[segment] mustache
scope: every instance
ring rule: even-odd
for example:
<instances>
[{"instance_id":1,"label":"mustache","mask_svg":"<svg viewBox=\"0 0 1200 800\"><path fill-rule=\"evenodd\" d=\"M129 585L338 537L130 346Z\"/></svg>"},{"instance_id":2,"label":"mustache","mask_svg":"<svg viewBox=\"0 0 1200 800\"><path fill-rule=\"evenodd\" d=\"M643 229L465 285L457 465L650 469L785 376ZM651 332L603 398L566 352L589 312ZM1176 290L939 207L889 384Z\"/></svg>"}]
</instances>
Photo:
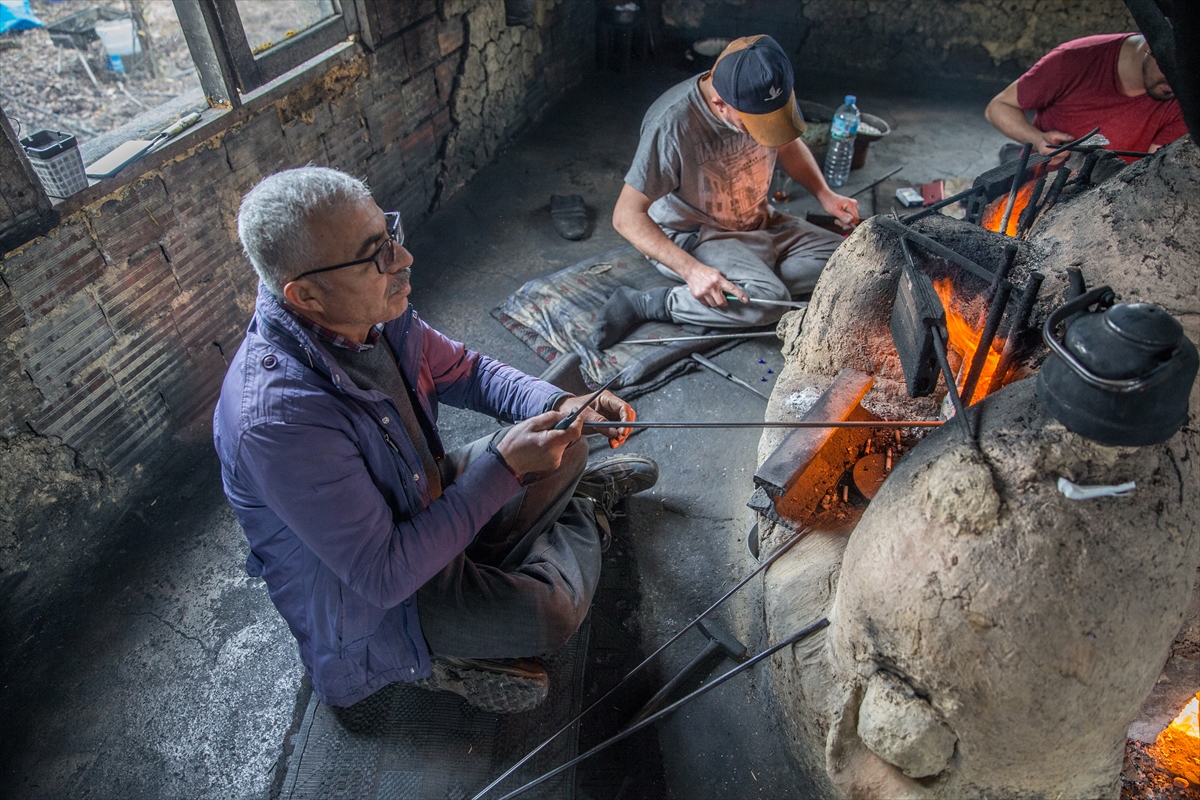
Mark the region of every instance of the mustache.
<instances>
[{"instance_id":1,"label":"mustache","mask_svg":"<svg viewBox=\"0 0 1200 800\"><path fill-rule=\"evenodd\" d=\"M389 296L394 295L408 286L410 282L411 271L411 267L407 267L394 274L392 281L389 285L388 292Z\"/></svg>"}]
</instances>

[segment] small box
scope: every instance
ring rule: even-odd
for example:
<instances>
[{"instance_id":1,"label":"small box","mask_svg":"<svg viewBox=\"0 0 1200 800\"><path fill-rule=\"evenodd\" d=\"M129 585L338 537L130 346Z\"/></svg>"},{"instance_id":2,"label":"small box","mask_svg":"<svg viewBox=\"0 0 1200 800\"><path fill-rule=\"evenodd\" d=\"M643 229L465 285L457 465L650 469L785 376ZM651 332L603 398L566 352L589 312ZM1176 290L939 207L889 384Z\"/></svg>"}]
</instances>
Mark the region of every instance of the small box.
<instances>
[{"instance_id":1,"label":"small box","mask_svg":"<svg viewBox=\"0 0 1200 800\"><path fill-rule=\"evenodd\" d=\"M900 204L906 208L911 207L922 206L924 202L923 198L920 192L914 188L901 188L896 190L895 195Z\"/></svg>"}]
</instances>

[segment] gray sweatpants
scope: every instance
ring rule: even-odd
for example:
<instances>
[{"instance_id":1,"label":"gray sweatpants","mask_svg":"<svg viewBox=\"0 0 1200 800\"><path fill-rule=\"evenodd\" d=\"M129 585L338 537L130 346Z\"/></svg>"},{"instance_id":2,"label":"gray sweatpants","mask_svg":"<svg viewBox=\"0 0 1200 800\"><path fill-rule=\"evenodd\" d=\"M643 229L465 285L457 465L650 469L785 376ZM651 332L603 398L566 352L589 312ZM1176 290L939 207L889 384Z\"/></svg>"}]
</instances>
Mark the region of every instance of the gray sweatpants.
<instances>
[{"instance_id":1,"label":"gray sweatpants","mask_svg":"<svg viewBox=\"0 0 1200 800\"><path fill-rule=\"evenodd\" d=\"M600 541L591 500L571 497L588 460L587 442L582 438L566 449L560 469L535 475L524 488L485 524L467 549L417 591L418 617L431 655L473 658L510 658L549 654L562 646L579 627L587 613L599 579L601 562ZM443 463L443 484L448 485L476 458L485 453L490 435L449 453Z\"/></svg>"},{"instance_id":2,"label":"gray sweatpants","mask_svg":"<svg viewBox=\"0 0 1200 800\"><path fill-rule=\"evenodd\" d=\"M702 226L698 232L680 232L664 229L669 238L704 264L719 270L733 283L740 285L750 297L774 300L790 300L792 295L811 292L825 264L844 237L791 216L775 213L766 228L750 231L726 231ZM770 324L777 321L787 308L731 301L726 308L713 308L700 303L685 284L670 291L667 307L673 322L715 328L746 327ZM655 261L657 270L677 282L683 283L680 275Z\"/></svg>"}]
</instances>

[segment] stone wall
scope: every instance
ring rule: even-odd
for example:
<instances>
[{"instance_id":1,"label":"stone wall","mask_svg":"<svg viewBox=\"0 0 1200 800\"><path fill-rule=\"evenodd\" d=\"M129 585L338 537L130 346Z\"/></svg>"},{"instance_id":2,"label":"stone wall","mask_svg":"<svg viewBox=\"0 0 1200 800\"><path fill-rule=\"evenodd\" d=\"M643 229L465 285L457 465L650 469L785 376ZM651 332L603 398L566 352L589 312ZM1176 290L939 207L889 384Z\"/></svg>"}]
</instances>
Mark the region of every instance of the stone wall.
<instances>
[{"instance_id":1,"label":"stone wall","mask_svg":"<svg viewBox=\"0 0 1200 800\"><path fill-rule=\"evenodd\" d=\"M856 74L900 81L919 81L931 78L966 77L1005 82L1014 79L1057 44L1084 35L1137 30L1122 0L1094 0L1085 4L1057 0L662 0L662 20L667 36L690 42L708 36L737 36L770 32L791 56L798 72Z\"/></svg>"},{"instance_id":2,"label":"stone wall","mask_svg":"<svg viewBox=\"0 0 1200 800\"><path fill-rule=\"evenodd\" d=\"M174 443L205 441L221 380L251 314L257 282L236 240L235 214L242 194L270 172L311 163L332 166L367 179L382 207L400 209L410 229L489 161L504 144L590 70L593 48L592 0L540 0L534 28L505 28L503 0L376 0L366 4L375 50L351 47L280 90L223 117L227 122L206 128L209 137L167 163L148 162L147 171L107 195L60 205L59 227L0 256L0 571L30 556L19 547L82 522L99 523Z\"/></svg>"}]
</instances>

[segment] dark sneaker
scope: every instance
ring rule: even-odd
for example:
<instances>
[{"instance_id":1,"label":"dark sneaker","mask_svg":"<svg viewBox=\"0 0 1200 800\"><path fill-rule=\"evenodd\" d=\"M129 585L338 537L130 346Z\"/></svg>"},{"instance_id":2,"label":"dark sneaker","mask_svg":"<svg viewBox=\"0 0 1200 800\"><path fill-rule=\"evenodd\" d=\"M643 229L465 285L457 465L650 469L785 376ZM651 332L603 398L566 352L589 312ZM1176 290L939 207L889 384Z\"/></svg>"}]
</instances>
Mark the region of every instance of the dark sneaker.
<instances>
[{"instance_id":1,"label":"dark sneaker","mask_svg":"<svg viewBox=\"0 0 1200 800\"><path fill-rule=\"evenodd\" d=\"M611 457L589 465L585 470L575 490L575 495L589 498L594 501L597 511L602 513L606 522L617 516L616 507L619 502L627 497L653 487L659 478L659 466L651 459L631 454Z\"/></svg>"},{"instance_id":2,"label":"dark sneaker","mask_svg":"<svg viewBox=\"0 0 1200 800\"><path fill-rule=\"evenodd\" d=\"M532 710L548 696L549 680L545 667L535 659L475 659L444 657L436 657L432 660L430 677L417 681L412 685L431 690L446 690L460 695L472 706L495 713L509 714Z\"/></svg>"}]
</instances>

